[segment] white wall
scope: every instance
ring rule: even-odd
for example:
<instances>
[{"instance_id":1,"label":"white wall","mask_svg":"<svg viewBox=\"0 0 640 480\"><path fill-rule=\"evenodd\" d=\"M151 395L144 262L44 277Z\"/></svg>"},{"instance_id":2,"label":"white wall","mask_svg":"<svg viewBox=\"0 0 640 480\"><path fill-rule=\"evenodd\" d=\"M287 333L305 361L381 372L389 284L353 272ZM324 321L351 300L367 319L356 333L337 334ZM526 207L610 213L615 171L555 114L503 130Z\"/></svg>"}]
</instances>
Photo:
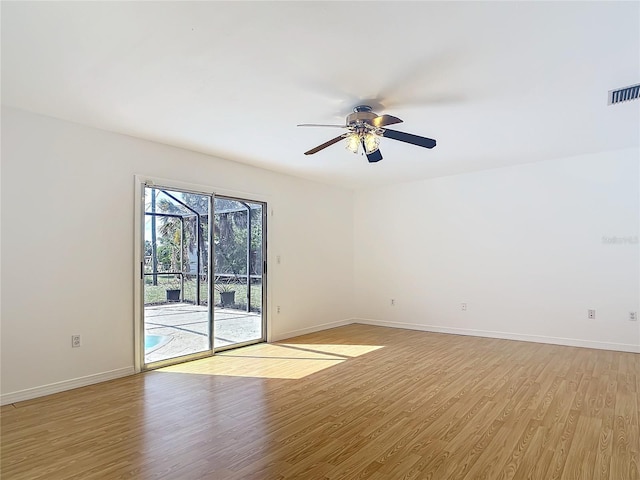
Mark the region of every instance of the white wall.
<instances>
[{"instance_id":1,"label":"white wall","mask_svg":"<svg viewBox=\"0 0 640 480\"><path fill-rule=\"evenodd\" d=\"M639 151L635 149L542 162L357 192L354 199L356 312L366 322L420 329L626 350L640 352L640 322L629 322L629 312L639 310ZM587 319L587 309L596 309L596 320ZM468 311L461 311L461 302L468 303ZM396 298L396 307L390 306L390 298Z\"/></svg>"},{"instance_id":2,"label":"white wall","mask_svg":"<svg viewBox=\"0 0 640 480\"><path fill-rule=\"evenodd\" d=\"M213 187L267 199L275 215L269 218L268 279L272 304L282 305L281 314L268 318L272 339L276 339L345 322L352 317L353 277L352 192L187 151L8 108L2 110L2 222L1 393L5 403L132 372L134 363L134 276L134 174L140 174ZM82 334L84 346L73 350L70 345L71 334ZM280 255L283 263L275 265L274 256Z\"/></svg>"},{"instance_id":3,"label":"white wall","mask_svg":"<svg viewBox=\"0 0 640 480\"><path fill-rule=\"evenodd\" d=\"M269 287L272 305L282 305L282 314L269 317L273 339L347 323L355 317L370 323L428 330L640 351L640 322L629 322L629 311L639 311L639 153L637 149L549 161L356 192L326 186L195 153L4 107L2 111L2 209L1 402L6 403L133 372L134 174L140 174L223 189L267 199L276 214L269 218ZM70 335L83 334L83 348L71 349ZM585 318L589 307L598 310L595 321ZM469 304L466 313L460 310L461 301Z\"/></svg>"}]
</instances>

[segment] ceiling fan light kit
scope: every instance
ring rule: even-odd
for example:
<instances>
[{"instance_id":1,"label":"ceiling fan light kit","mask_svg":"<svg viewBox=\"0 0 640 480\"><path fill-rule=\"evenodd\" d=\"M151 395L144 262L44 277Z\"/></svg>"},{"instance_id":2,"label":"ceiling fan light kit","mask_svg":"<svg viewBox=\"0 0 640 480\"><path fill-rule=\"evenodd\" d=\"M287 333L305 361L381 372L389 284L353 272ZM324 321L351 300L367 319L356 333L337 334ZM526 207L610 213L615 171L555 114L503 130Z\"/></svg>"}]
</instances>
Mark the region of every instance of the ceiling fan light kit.
<instances>
[{"instance_id":1,"label":"ceiling fan light kit","mask_svg":"<svg viewBox=\"0 0 640 480\"><path fill-rule=\"evenodd\" d=\"M360 146L360 139L358 135L354 133L355 134L350 134L346 136L346 143L345 148L355 154L357 154L359 150Z\"/></svg>"},{"instance_id":2,"label":"ceiling fan light kit","mask_svg":"<svg viewBox=\"0 0 640 480\"><path fill-rule=\"evenodd\" d=\"M361 147L370 163L374 163L383 159L379 149L380 139L384 137L427 148L432 148L436 145L436 141L432 139L385 128L386 126L401 123L402 119L389 115L379 115L373 112L371 107L367 105L357 105L346 118L345 125L307 124L299 124L299 126L346 128L347 132L324 143L306 152L305 155L312 155L346 138L345 148L355 154L359 153Z\"/></svg>"},{"instance_id":3,"label":"ceiling fan light kit","mask_svg":"<svg viewBox=\"0 0 640 480\"><path fill-rule=\"evenodd\" d=\"M372 153L379 149L379 145L381 136L376 132L370 132L365 134L363 140L364 146L366 153Z\"/></svg>"}]
</instances>

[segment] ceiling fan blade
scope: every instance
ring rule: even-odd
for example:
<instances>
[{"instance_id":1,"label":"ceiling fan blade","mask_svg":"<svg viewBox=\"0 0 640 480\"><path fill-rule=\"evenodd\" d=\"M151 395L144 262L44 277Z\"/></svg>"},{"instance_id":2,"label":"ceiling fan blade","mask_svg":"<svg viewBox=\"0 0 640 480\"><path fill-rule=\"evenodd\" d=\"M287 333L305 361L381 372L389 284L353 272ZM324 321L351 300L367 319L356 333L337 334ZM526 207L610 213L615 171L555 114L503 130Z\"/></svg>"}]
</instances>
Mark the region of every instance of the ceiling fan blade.
<instances>
[{"instance_id":1,"label":"ceiling fan blade","mask_svg":"<svg viewBox=\"0 0 640 480\"><path fill-rule=\"evenodd\" d=\"M334 144L337 143L344 138L344 134L334 138L308 151L303 154L307 155L311 155L317 153L317 152Z\"/></svg>"},{"instance_id":2,"label":"ceiling fan blade","mask_svg":"<svg viewBox=\"0 0 640 480\"><path fill-rule=\"evenodd\" d=\"M382 135L387 138L390 138L404 142L427 148L432 148L436 146L436 140L428 138L389 129L385 129Z\"/></svg>"},{"instance_id":3,"label":"ceiling fan blade","mask_svg":"<svg viewBox=\"0 0 640 480\"><path fill-rule=\"evenodd\" d=\"M382 155L379 149L371 153L367 153L366 150L364 140L362 143L363 150L368 159L369 163L373 163L378 162L383 159Z\"/></svg>"},{"instance_id":4,"label":"ceiling fan blade","mask_svg":"<svg viewBox=\"0 0 640 480\"><path fill-rule=\"evenodd\" d=\"M402 120L396 117L389 115L385 114L377 117L372 120L371 124L376 127L382 127L403 122Z\"/></svg>"},{"instance_id":5,"label":"ceiling fan blade","mask_svg":"<svg viewBox=\"0 0 640 480\"><path fill-rule=\"evenodd\" d=\"M330 127L343 128L347 128L347 125L342 125L324 124L299 124L296 126L301 127Z\"/></svg>"},{"instance_id":6,"label":"ceiling fan blade","mask_svg":"<svg viewBox=\"0 0 640 480\"><path fill-rule=\"evenodd\" d=\"M374 152L370 154L366 154L369 163L373 163L378 162L383 159L383 157L379 149Z\"/></svg>"}]
</instances>

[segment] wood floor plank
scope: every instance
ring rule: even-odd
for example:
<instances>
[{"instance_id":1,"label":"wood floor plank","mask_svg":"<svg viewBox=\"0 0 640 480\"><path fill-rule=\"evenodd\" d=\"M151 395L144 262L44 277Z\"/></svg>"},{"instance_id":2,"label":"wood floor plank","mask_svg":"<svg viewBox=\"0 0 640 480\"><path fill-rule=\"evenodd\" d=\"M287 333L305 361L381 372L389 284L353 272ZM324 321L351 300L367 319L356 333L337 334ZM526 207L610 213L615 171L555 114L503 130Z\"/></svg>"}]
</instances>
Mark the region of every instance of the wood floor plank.
<instances>
[{"instance_id":1,"label":"wood floor plank","mask_svg":"<svg viewBox=\"0 0 640 480\"><path fill-rule=\"evenodd\" d=\"M523 479L638 480L640 455L640 355L627 353L412 331L360 325L350 325L266 345L258 345L210 358L1 407L0 475L3 480L89 480L93 479L222 480L342 480L359 478L372 480Z\"/></svg>"}]
</instances>

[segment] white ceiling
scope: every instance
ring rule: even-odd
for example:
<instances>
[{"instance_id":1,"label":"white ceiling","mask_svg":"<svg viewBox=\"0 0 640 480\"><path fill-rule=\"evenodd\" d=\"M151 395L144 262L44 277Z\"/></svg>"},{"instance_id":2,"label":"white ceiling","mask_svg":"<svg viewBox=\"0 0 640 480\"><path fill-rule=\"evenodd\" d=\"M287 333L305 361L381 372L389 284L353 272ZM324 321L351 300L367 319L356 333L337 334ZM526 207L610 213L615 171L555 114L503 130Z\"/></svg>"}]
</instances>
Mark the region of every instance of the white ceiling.
<instances>
[{"instance_id":1,"label":"white ceiling","mask_svg":"<svg viewBox=\"0 0 640 480\"><path fill-rule=\"evenodd\" d=\"M104 2L2 2L2 102L6 105L185 148L297 176L354 188L374 186L509 165L640 145L640 101L607 107L607 90L640 82L640 2ZM309 157L303 152L340 134L340 129L295 127L299 123L341 123L354 106L367 100L379 114L388 113L405 120L396 129L438 139L433 151L387 139L381 141L382 163L370 164L337 144Z\"/></svg>"}]
</instances>

